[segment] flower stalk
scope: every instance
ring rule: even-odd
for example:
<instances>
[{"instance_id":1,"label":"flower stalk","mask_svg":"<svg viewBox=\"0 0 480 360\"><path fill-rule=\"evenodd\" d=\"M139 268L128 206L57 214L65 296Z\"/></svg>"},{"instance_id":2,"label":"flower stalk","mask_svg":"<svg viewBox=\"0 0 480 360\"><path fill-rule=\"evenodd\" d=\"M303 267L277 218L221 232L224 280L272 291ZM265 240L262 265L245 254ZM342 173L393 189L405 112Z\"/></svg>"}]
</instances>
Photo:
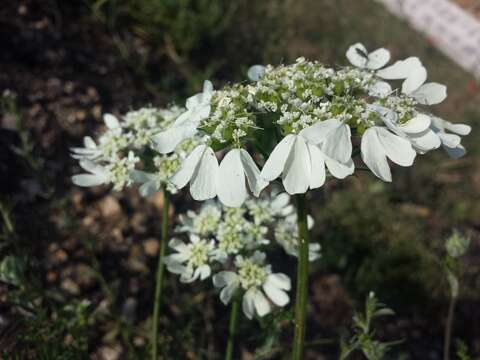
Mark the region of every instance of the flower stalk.
<instances>
[{"instance_id":1,"label":"flower stalk","mask_svg":"<svg viewBox=\"0 0 480 360\"><path fill-rule=\"evenodd\" d=\"M229 324L227 345L225 355L225 360L233 360L233 354L234 350L236 333L237 329L238 317L241 298L237 296L233 301L231 306L231 310Z\"/></svg>"},{"instance_id":2,"label":"flower stalk","mask_svg":"<svg viewBox=\"0 0 480 360\"><path fill-rule=\"evenodd\" d=\"M305 194L296 195L298 235L298 254L297 277L296 293L295 312L295 332L294 334L292 360L301 360L303 357L303 352L305 340L305 322L307 305L308 289L309 249L309 238L307 220L307 214L305 200Z\"/></svg>"},{"instance_id":3,"label":"flower stalk","mask_svg":"<svg viewBox=\"0 0 480 360\"><path fill-rule=\"evenodd\" d=\"M161 235L157 268L156 277L156 283L154 299L153 320L151 337L152 345L152 360L158 360L158 324L162 293L164 274L164 267L165 269L164 260L168 235L169 221L169 214L170 200L168 195L168 191L164 189L163 192L163 200Z\"/></svg>"}]
</instances>

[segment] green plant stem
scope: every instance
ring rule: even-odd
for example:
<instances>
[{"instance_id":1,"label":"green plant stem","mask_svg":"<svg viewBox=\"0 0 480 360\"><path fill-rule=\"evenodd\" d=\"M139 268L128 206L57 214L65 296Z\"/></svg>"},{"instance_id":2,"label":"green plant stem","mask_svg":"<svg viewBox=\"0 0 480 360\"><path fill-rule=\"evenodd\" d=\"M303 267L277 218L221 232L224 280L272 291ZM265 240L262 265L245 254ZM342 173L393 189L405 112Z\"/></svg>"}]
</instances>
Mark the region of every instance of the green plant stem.
<instances>
[{"instance_id":1,"label":"green plant stem","mask_svg":"<svg viewBox=\"0 0 480 360\"><path fill-rule=\"evenodd\" d=\"M162 221L160 245L159 250L158 262L156 276L156 282L154 302L152 332L151 336L152 346L152 360L158 360L158 324L160 308L164 274L164 259L167 241L169 224L169 208L170 202L168 192L164 189L163 196Z\"/></svg>"},{"instance_id":2,"label":"green plant stem","mask_svg":"<svg viewBox=\"0 0 480 360\"><path fill-rule=\"evenodd\" d=\"M448 313L445 327L444 342L444 354L443 359L445 360L449 360L450 358L450 347L451 341L452 331L454 316L454 312L456 300L456 296L451 296L450 300L449 305Z\"/></svg>"},{"instance_id":3,"label":"green plant stem","mask_svg":"<svg viewBox=\"0 0 480 360\"><path fill-rule=\"evenodd\" d=\"M229 322L228 337L227 345L225 355L225 360L233 360L233 354L235 342L236 333L238 318L238 316L241 297L235 297L232 303L231 308L230 318Z\"/></svg>"},{"instance_id":4,"label":"green plant stem","mask_svg":"<svg viewBox=\"0 0 480 360\"><path fill-rule=\"evenodd\" d=\"M308 227L307 222L307 216L304 193L296 196L298 235L298 253L297 276L297 281L295 305L295 328L292 358L294 360L301 360L303 357L303 352L305 341L305 322L307 302L308 290L309 241Z\"/></svg>"}]
</instances>

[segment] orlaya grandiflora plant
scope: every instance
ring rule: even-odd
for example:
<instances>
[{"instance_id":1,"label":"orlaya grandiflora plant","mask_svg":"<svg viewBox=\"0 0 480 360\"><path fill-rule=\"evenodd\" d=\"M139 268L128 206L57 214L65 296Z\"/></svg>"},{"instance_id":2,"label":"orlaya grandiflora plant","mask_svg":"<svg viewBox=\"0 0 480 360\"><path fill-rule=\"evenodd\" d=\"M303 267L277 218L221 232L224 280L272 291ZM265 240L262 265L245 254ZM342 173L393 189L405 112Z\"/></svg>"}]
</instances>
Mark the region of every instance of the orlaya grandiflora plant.
<instances>
[{"instance_id":1,"label":"orlaya grandiflora plant","mask_svg":"<svg viewBox=\"0 0 480 360\"><path fill-rule=\"evenodd\" d=\"M380 179L390 182L392 177L389 161L404 167L412 166L416 156L438 148L443 145L452 156L457 157L465 152L458 135L467 135L471 128L465 125L455 125L433 116L425 107L442 102L447 97L446 86L432 82L426 83L427 71L418 58L412 57L387 65L391 57L389 51L382 48L369 53L363 44L357 43L348 48L346 55L353 67L333 68L300 58L292 65L266 66L256 65L249 70L248 75L252 82L228 85L216 91L209 81L205 83L203 92L188 99L186 112L170 127L156 136L154 140L156 151L168 153L178 143L194 134L200 134L204 140L188 155L170 180L178 189L190 185L190 193L194 199L205 200L217 197L227 207L240 207L252 193L256 197L271 182L279 177L287 194L296 195L299 249L298 277L295 336L293 349L294 359L302 358L306 296L306 275L309 256L307 220L304 198L306 192L324 185L328 176L342 179L354 173L356 167L351 154L359 154L365 165ZM227 277L218 278L218 283L226 289L237 276L229 272ZM391 80L401 81L401 89L392 88ZM352 142L352 137L361 139Z\"/></svg>"},{"instance_id":2,"label":"orlaya grandiflora plant","mask_svg":"<svg viewBox=\"0 0 480 360\"><path fill-rule=\"evenodd\" d=\"M276 309L286 306L290 299L288 293L291 287L289 275L273 272L265 252L276 245L280 245L286 253L292 256L298 256L298 245L295 231L291 231L296 227L296 216L288 193L272 194L250 199L238 208L226 207L217 201L208 201L197 211L189 210L186 215L181 215L176 231L176 236L170 241L169 245L173 252L166 257L165 262L169 271L180 276L180 281L187 283L212 279L214 287L220 290L220 299L226 305L234 301L241 301L244 314L247 318L262 317ZM319 258L320 244L310 244L310 262ZM309 226L313 226L313 219L310 218Z\"/></svg>"},{"instance_id":3,"label":"orlaya grandiflora plant","mask_svg":"<svg viewBox=\"0 0 480 360\"><path fill-rule=\"evenodd\" d=\"M227 206L240 206L252 192L255 197L272 181L280 177L286 191L290 194L300 194L322 186L328 174L340 180L353 173L355 167L352 158L352 136L361 137L360 152L362 160L375 175L386 181L392 180L388 159L401 166L411 166L416 156L437 148L442 144L455 148L461 147L458 135L446 136L440 121L420 106L438 104L446 98L446 86L435 83L425 83L428 74L418 58L412 57L385 67L390 59L390 53L384 48L369 53L361 43L348 48L347 57L356 68L345 67L338 70L300 58L293 65L267 66L254 66L248 71L253 83L230 85L221 90L214 90L209 81L205 83L203 92L188 99L187 110L174 125L154 138L157 151L168 153L177 143L193 134L202 134L207 139L188 155L178 171L170 180L177 188L183 188L189 183L193 199L204 200L216 197ZM402 88L393 90L386 80L402 80ZM260 153L266 161L261 171L255 160ZM461 128L459 135L468 134L467 125L455 125ZM217 156L222 154L224 158L219 162Z\"/></svg>"},{"instance_id":4,"label":"orlaya grandiflora plant","mask_svg":"<svg viewBox=\"0 0 480 360\"><path fill-rule=\"evenodd\" d=\"M442 102L446 97L446 86L427 81L427 71L418 58L412 57L388 65L391 54L383 48L370 52L361 44L354 44L347 50L347 58L354 67L333 68L300 57L294 64L274 66L255 65L247 72L251 82L228 85L215 91L211 82L205 81L202 92L187 99L184 109L174 107L168 110L144 109L127 114L119 120L110 114L104 117L107 130L96 142L87 136L84 141L85 148L72 148L73 155L88 173L74 176L73 181L82 187L111 183L116 191L137 182L142 183L140 191L145 197L163 188L165 196L189 185L191 196L197 200L218 199L233 212L250 201L250 194L257 198L270 183L280 178L286 193L295 195L297 212L293 217L299 227L296 236L286 237L283 244L288 253L298 256L298 266L293 359L301 359L303 349L308 263L319 249L309 246L305 193L323 186L329 178L344 179L355 172L354 156L358 156L373 174L387 182L392 181L390 162L406 167L411 166L417 156L443 146L452 157L457 158L465 153L460 136L470 133L470 126L450 123L431 114L426 107ZM244 312L249 317L266 314L272 304L284 306L289 283L284 276L273 276L259 248L248 255L241 252L251 247L238 239L227 225L216 227L215 241L206 241L204 237L192 233L188 243L176 239L171 245L177 253L168 257L169 270L180 274L182 282L208 278L212 273L211 261L220 262L228 260L231 269L216 277L215 284L222 289L222 301L227 302L234 289L241 289L247 298L244 303ZM249 228L259 244L266 241L266 235L261 228ZM242 273L262 273L251 283L242 278ZM284 235L296 227L283 225ZM401 83L400 89L392 86L391 79ZM299 242L295 247L291 239ZM163 218L168 219L166 211Z\"/></svg>"}]
</instances>

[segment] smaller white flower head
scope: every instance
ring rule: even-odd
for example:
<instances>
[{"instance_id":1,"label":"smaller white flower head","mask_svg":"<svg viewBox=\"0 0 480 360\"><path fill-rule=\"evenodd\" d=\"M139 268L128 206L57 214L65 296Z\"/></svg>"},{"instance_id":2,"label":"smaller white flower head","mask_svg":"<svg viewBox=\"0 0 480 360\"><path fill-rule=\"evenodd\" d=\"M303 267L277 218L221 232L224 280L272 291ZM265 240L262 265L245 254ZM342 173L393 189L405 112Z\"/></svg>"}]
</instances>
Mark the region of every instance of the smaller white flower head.
<instances>
[{"instance_id":1,"label":"smaller white flower head","mask_svg":"<svg viewBox=\"0 0 480 360\"><path fill-rule=\"evenodd\" d=\"M168 270L173 273L180 275L180 281L186 283L192 282L198 279L203 280L209 277L211 273L211 269L209 264L214 248L214 242L199 237L191 233L190 238L190 242L186 244L181 240L174 238L169 242L169 247L170 247L177 252L165 257L165 263Z\"/></svg>"},{"instance_id":2,"label":"smaller white flower head","mask_svg":"<svg viewBox=\"0 0 480 360\"><path fill-rule=\"evenodd\" d=\"M222 212L218 204L212 201L204 203L198 212L191 211L190 209L185 216L180 214L180 224L176 231L183 232L187 232L196 234L202 237L210 236L216 233L222 216Z\"/></svg>"},{"instance_id":3,"label":"smaller white flower head","mask_svg":"<svg viewBox=\"0 0 480 360\"><path fill-rule=\"evenodd\" d=\"M263 317L272 311L272 306L270 301L277 306L282 307L288 304L289 298L287 293L291 288L291 283L289 277L284 274L278 273L272 273L269 265L265 265L265 254L257 251L250 258L245 258L239 255L235 260L236 272L230 271L223 271L217 274L213 278L214 287L221 288L220 299L224 304L228 304L239 288L243 291L242 309L247 318L251 319L256 315Z\"/></svg>"}]
</instances>

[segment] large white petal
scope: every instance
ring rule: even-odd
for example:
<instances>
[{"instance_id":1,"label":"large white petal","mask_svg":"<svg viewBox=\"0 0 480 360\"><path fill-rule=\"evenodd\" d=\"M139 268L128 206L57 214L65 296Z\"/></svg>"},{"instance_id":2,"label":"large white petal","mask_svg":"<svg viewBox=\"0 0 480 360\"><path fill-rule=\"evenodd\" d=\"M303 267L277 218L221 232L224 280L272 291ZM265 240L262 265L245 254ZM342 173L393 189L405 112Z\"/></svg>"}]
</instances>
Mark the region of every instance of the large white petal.
<instances>
[{"instance_id":1,"label":"large white petal","mask_svg":"<svg viewBox=\"0 0 480 360\"><path fill-rule=\"evenodd\" d=\"M427 128L423 133L419 134L409 137L409 139L415 149L420 153L424 153L431 150L436 149L441 146L441 140L439 136L433 131Z\"/></svg>"},{"instance_id":2,"label":"large white petal","mask_svg":"<svg viewBox=\"0 0 480 360\"><path fill-rule=\"evenodd\" d=\"M240 151L240 158L242 162L244 171L249 185L250 189L254 195L258 197L260 193L269 183L261 178L260 171L252 158L248 152L242 149Z\"/></svg>"},{"instance_id":3,"label":"large white petal","mask_svg":"<svg viewBox=\"0 0 480 360\"><path fill-rule=\"evenodd\" d=\"M245 181L245 177L239 149L233 149L225 155L219 167L218 174L217 194L219 199L224 205L232 207L239 207L244 202L248 195Z\"/></svg>"},{"instance_id":4,"label":"large white petal","mask_svg":"<svg viewBox=\"0 0 480 360\"><path fill-rule=\"evenodd\" d=\"M174 126L164 131L157 134L152 137L152 141L155 143L155 147L158 152L165 154L172 152L176 147L179 144L184 140L193 136L196 132L196 126L189 123L187 123L178 126Z\"/></svg>"},{"instance_id":5,"label":"large white petal","mask_svg":"<svg viewBox=\"0 0 480 360\"><path fill-rule=\"evenodd\" d=\"M291 289L291 279L286 275L282 273L274 273L267 276L266 283L272 284L276 287L287 291Z\"/></svg>"},{"instance_id":6,"label":"large white petal","mask_svg":"<svg viewBox=\"0 0 480 360\"><path fill-rule=\"evenodd\" d=\"M290 300L288 294L284 291L275 286L267 281L263 286L263 289L270 300L276 305L281 307L286 305L289 301Z\"/></svg>"},{"instance_id":7,"label":"large white petal","mask_svg":"<svg viewBox=\"0 0 480 360\"><path fill-rule=\"evenodd\" d=\"M229 285L234 282L237 278L237 274L231 271L222 271L213 276L213 283L215 287L223 287Z\"/></svg>"},{"instance_id":8,"label":"large white petal","mask_svg":"<svg viewBox=\"0 0 480 360\"><path fill-rule=\"evenodd\" d=\"M254 296L254 302L256 311L259 316L262 317L269 313L271 311L271 307L269 303L264 295L260 290L256 290Z\"/></svg>"},{"instance_id":9,"label":"large white petal","mask_svg":"<svg viewBox=\"0 0 480 360\"><path fill-rule=\"evenodd\" d=\"M205 150L206 146L202 144L196 147L186 158L181 165L179 169L172 177L170 181L173 185L179 189L184 188L191 179L200 161Z\"/></svg>"},{"instance_id":10,"label":"large white petal","mask_svg":"<svg viewBox=\"0 0 480 360\"><path fill-rule=\"evenodd\" d=\"M109 113L107 113L103 115L103 119L106 125L109 129L114 129L120 127L118 119L113 115Z\"/></svg>"},{"instance_id":11,"label":"large white petal","mask_svg":"<svg viewBox=\"0 0 480 360\"><path fill-rule=\"evenodd\" d=\"M204 80L203 87L203 93L206 94L210 94L212 93L214 88L212 82L209 80Z\"/></svg>"},{"instance_id":12,"label":"large white petal","mask_svg":"<svg viewBox=\"0 0 480 360\"><path fill-rule=\"evenodd\" d=\"M454 148L460 145L461 141L461 137L458 135L439 132L437 134L441 141L443 145L448 146L446 147Z\"/></svg>"},{"instance_id":13,"label":"large white petal","mask_svg":"<svg viewBox=\"0 0 480 360\"><path fill-rule=\"evenodd\" d=\"M76 175L72 176L72 181L75 185L83 187L88 187L101 185L107 182L108 178L105 176L100 175L96 174L78 174L80 175Z\"/></svg>"},{"instance_id":14,"label":"large white petal","mask_svg":"<svg viewBox=\"0 0 480 360\"><path fill-rule=\"evenodd\" d=\"M391 85L388 83L384 81L377 81L369 87L368 91L370 96L378 97L380 98L384 98L389 95L392 91Z\"/></svg>"},{"instance_id":15,"label":"large white petal","mask_svg":"<svg viewBox=\"0 0 480 360\"><path fill-rule=\"evenodd\" d=\"M347 162L351 157L352 151L351 134L350 127L342 123L332 131L322 144L321 149L327 156L337 160L341 162Z\"/></svg>"},{"instance_id":16,"label":"large white petal","mask_svg":"<svg viewBox=\"0 0 480 360\"><path fill-rule=\"evenodd\" d=\"M325 182L326 177L324 156L318 147L314 145L307 144L310 155L311 167L311 176L309 185L310 189L314 189L322 186Z\"/></svg>"},{"instance_id":17,"label":"large white petal","mask_svg":"<svg viewBox=\"0 0 480 360\"><path fill-rule=\"evenodd\" d=\"M395 163L402 166L411 166L416 156L416 153L412 147L410 142L406 139L394 134L385 128L378 127L377 130L377 135L380 142L384 150L387 157Z\"/></svg>"},{"instance_id":18,"label":"large white petal","mask_svg":"<svg viewBox=\"0 0 480 360\"><path fill-rule=\"evenodd\" d=\"M406 79L409 75L412 70L417 67L422 67L420 60L416 57L411 57L404 60L397 61L392 65L376 72L377 75L382 78L389 80Z\"/></svg>"},{"instance_id":19,"label":"large white petal","mask_svg":"<svg viewBox=\"0 0 480 360\"><path fill-rule=\"evenodd\" d=\"M262 65L252 65L248 70L247 75L250 80L254 81L258 81L262 78L265 73L266 67Z\"/></svg>"},{"instance_id":20,"label":"large white petal","mask_svg":"<svg viewBox=\"0 0 480 360\"><path fill-rule=\"evenodd\" d=\"M350 159L345 163L338 162L337 160L333 159L327 157L325 160L326 165L330 173L335 177L339 179L343 179L348 176L354 173L354 163L352 159Z\"/></svg>"},{"instance_id":21,"label":"large white petal","mask_svg":"<svg viewBox=\"0 0 480 360\"><path fill-rule=\"evenodd\" d=\"M85 136L83 140L84 144L84 146L88 149L96 149L97 147L97 146L94 140L89 136Z\"/></svg>"},{"instance_id":22,"label":"large white petal","mask_svg":"<svg viewBox=\"0 0 480 360\"><path fill-rule=\"evenodd\" d=\"M471 131L471 126L465 124L453 123L446 121L444 121L444 127L445 129L450 131L459 135L465 136L469 134Z\"/></svg>"},{"instance_id":23,"label":"large white petal","mask_svg":"<svg viewBox=\"0 0 480 360\"><path fill-rule=\"evenodd\" d=\"M446 86L438 83L431 82L423 85L411 94L420 104L427 105L433 105L441 103L447 96L447 90Z\"/></svg>"},{"instance_id":24,"label":"large white petal","mask_svg":"<svg viewBox=\"0 0 480 360\"><path fill-rule=\"evenodd\" d=\"M426 67L421 66L420 67L416 67L409 73L407 78L402 84L402 92L405 94L410 94L414 92L415 90L419 89L422 84L426 81L427 77L427 72L425 68Z\"/></svg>"},{"instance_id":25,"label":"large white petal","mask_svg":"<svg viewBox=\"0 0 480 360\"><path fill-rule=\"evenodd\" d=\"M375 175L385 181L391 182L392 181L390 169L388 163L385 152L377 134L378 127L371 127L365 131L362 137L361 144L361 156L363 161L370 169Z\"/></svg>"},{"instance_id":26,"label":"large white petal","mask_svg":"<svg viewBox=\"0 0 480 360\"><path fill-rule=\"evenodd\" d=\"M289 134L276 145L262 169L260 176L267 181L271 181L279 177L284 169L286 163L297 135Z\"/></svg>"},{"instance_id":27,"label":"large white petal","mask_svg":"<svg viewBox=\"0 0 480 360\"><path fill-rule=\"evenodd\" d=\"M90 160L86 159L79 161L79 163L80 167L89 172L94 173L92 174L106 175L107 172L104 167Z\"/></svg>"},{"instance_id":28,"label":"large white petal","mask_svg":"<svg viewBox=\"0 0 480 360\"><path fill-rule=\"evenodd\" d=\"M390 61L390 53L387 49L383 48L380 48L368 54L368 60L366 64L367 69L376 70L383 67L384 66Z\"/></svg>"},{"instance_id":29,"label":"large white petal","mask_svg":"<svg viewBox=\"0 0 480 360\"><path fill-rule=\"evenodd\" d=\"M329 120L322 121L314 124L308 127L301 130L299 134L309 142L313 144L318 144L322 143L326 139L332 135L330 134L338 128L343 123L337 119L327 119Z\"/></svg>"},{"instance_id":30,"label":"large white petal","mask_svg":"<svg viewBox=\"0 0 480 360\"><path fill-rule=\"evenodd\" d=\"M415 134L420 133L424 131L430 127L431 121L430 117L424 114L417 114L417 115L408 121L403 124L397 125L399 129L405 133L410 134Z\"/></svg>"},{"instance_id":31,"label":"large white petal","mask_svg":"<svg viewBox=\"0 0 480 360\"><path fill-rule=\"evenodd\" d=\"M347 59L349 60L351 64L355 66L360 68L364 68L366 64L368 59L368 55L367 50L364 45L360 43L356 43L356 44L350 46L347 51L346 54Z\"/></svg>"},{"instance_id":32,"label":"large white petal","mask_svg":"<svg viewBox=\"0 0 480 360\"><path fill-rule=\"evenodd\" d=\"M237 282L233 282L224 287L220 293L220 300L221 300L223 304L227 305L230 301L232 297L235 293L238 288L238 286Z\"/></svg>"},{"instance_id":33,"label":"large white petal","mask_svg":"<svg viewBox=\"0 0 480 360\"><path fill-rule=\"evenodd\" d=\"M290 194L305 193L308 189L310 183L311 171L311 164L308 149L305 141L301 136L297 136L295 143L289 156L282 175L282 180L285 190Z\"/></svg>"},{"instance_id":34,"label":"large white petal","mask_svg":"<svg viewBox=\"0 0 480 360\"><path fill-rule=\"evenodd\" d=\"M251 288L244 294L242 304L242 308L245 315L248 319L252 319L254 315L255 311L255 306L254 302L255 294L255 289Z\"/></svg>"},{"instance_id":35,"label":"large white petal","mask_svg":"<svg viewBox=\"0 0 480 360\"><path fill-rule=\"evenodd\" d=\"M218 161L212 149L209 147L204 151L200 161L193 174L190 184L190 193L193 199L200 201L206 200L215 197L217 193L218 167Z\"/></svg>"},{"instance_id":36,"label":"large white petal","mask_svg":"<svg viewBox=\"0 0 480 360\"><path fill-rule=\"evenodd\" d=\"M210 276L211 274L211 269L209 265L205 264L206 265L203 265L198 268L197 268L196 272L198 272L200 276L200 280L204 280Z\"/></svg>"}]
</instances>

